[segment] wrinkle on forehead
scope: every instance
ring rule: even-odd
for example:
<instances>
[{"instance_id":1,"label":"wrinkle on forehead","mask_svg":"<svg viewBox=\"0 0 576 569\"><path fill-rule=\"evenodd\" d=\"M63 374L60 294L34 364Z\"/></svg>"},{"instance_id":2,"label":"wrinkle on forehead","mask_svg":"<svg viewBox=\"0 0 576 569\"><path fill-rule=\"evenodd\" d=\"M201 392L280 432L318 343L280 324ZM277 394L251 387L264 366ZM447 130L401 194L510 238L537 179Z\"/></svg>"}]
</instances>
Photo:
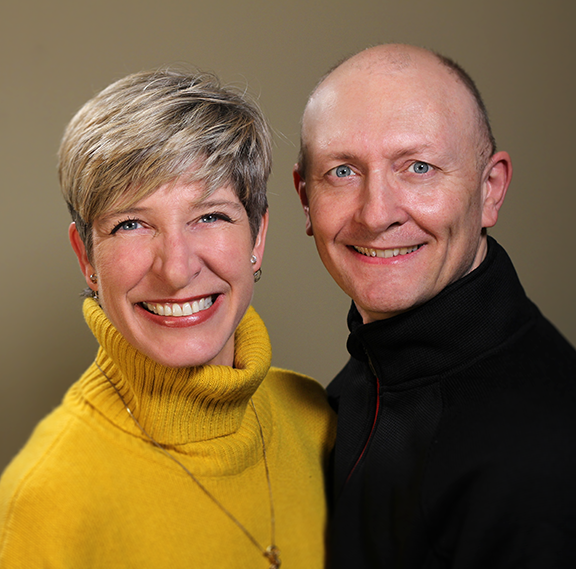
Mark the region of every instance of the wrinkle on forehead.
<instances>
[{"instance_id":1,"label":"wrinkle on forehead","mask_svg":"<svg viewBox=\"0 0 576 569\"><path fill-rule=\"evenodd\" d=\"M304 113L302 124L302 143L308 148L310 130L315 131L315 144L320 142L317 137L324 138L319 133L330 138L329 128L324 123L325 117L340 114L342 128L349 119L363 125L380 123L380 110L389 118L393 117L397 123L410 118L419 117L420 124L442 122L457 124L459 134L465 134L477 138L477 111L471 95L454 74L432 53L422 48L400 44L379 46L360 52L334 70L319 86L310 99ZM344 102L345 111L341 110Z\"/></svg>"}]
</instances>

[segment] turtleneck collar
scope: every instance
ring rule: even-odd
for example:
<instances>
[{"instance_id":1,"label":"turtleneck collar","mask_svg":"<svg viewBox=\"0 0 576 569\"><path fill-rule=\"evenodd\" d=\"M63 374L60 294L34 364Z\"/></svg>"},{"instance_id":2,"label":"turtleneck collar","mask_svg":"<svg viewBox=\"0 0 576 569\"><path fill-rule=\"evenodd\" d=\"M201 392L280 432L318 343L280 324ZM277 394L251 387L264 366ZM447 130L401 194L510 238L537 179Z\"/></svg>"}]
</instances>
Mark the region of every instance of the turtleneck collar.
<instances>
[{"instance_id":1,"label":"turtleneck collar","mask_svg":"<svg viewBox=\"0 0 576 569\"><path fill-rule=\"evenodd\" d=\"M155 362L132 347L115 328L95 301L87 299L84 304L85 319L100 345L96 361L121 394L129 408L145 430L157 441L167 447L180 447L193 442L208 441L236 433L242 424L249 401L268 372L271 360L271 350L268 335L263 323L251 306L235 332L235 367L209 365L190 368L169 368ZM83 399L123 430L140 437L143 435L128 414L117 393L94 363L82 377L79 385ZM267 421L268 410L261 405L258 413L263 424Z\"/></svg>"},{"instance_id":2,"label":"turtleneck collar","mask_svg":"<svg viewBox=\"0 0 576 569\"><path fill-rule=\"evenodd\" d=\"M444 289L440 294L421 306L391 318L364 324L353 302L348 317L348 325L351 332L347 344L350 354L356 359L370 363L382 384L387 387L408 387L406 383L415 380L430 381L441 374L469 364L475 359L506 342L522 327L529 325L536 308L527 298L508 255L496 241L489 237L487 256L478 268Z\"/></svg>"}]
</instances>

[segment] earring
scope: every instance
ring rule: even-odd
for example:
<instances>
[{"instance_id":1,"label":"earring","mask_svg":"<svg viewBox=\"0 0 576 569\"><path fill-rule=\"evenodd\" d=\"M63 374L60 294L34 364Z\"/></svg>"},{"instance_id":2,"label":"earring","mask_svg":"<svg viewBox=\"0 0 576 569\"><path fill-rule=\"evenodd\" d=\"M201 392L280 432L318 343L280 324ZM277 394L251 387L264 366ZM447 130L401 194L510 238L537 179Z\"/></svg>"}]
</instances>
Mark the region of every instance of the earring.
<instances>
[{"instance_id":1,"label":"earring","mask_svg":"<svg viewBox=\"0 0 576 569\"><path fill-rule=\"evenodd\" d=\"M99 302L99 297L98 290L93 290L92 293L92 299L96 301L97 302Z\"/></svg>"},{"instance_id":2,"label":"earring","mask_svg":"<svg viewBox=\"0 0 576 569\"><path fill-rule=\"evenodd\" d=\"M262 272L261 268L256 271L253 274L254 281L255 283L259 281L261 277L262 273ZM253 265L257 262L257 257L253 253L250 260Z\"/></svg>"},{"instance_id":3,"label":"earring","mask_svg":"<svg viewBox=\"0 0 576 569\"><path fill-rule=\"evenodd\" d=\"M92 273L89 278L92 283L97 284L98 280L97 274L96 273Z\"/></svg>"}]
</instances>

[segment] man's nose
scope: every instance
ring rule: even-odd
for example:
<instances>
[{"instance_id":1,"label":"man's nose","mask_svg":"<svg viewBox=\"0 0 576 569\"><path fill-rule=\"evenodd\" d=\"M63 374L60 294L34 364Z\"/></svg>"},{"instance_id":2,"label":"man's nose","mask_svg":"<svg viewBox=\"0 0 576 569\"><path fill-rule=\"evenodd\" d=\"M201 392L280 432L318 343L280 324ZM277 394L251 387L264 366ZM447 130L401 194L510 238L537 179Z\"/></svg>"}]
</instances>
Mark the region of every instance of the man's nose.
<instances>
[{"instance_id":1,"label":"man's nose","mask_svg":"<svg viewBox=\"0 0 576 569\"><path fill-rule=\"evenodd\" d=\"M192 280L199 274L202 264L201 260L197 253L191 236L187 235L185 231L176 231L162 236L158 242L154 264L154 269L161 280L167 284L174 290L182 289L189 285Z\"/></svg>"},{"instance_id":2,"label":"man's nose","mask_svg":"<svg viewBox=\"0 0 576 569\"><path fill-rule=\"evenodd\" d=\"M380 233L396 225L401 225L407 221L409 216L404 207L404 197L401 186L394 179L393 174L379 171L367 174L362 190L359 194L359 203L356 212L356 221L374 233Z\"/></svg>"}]
</instances>

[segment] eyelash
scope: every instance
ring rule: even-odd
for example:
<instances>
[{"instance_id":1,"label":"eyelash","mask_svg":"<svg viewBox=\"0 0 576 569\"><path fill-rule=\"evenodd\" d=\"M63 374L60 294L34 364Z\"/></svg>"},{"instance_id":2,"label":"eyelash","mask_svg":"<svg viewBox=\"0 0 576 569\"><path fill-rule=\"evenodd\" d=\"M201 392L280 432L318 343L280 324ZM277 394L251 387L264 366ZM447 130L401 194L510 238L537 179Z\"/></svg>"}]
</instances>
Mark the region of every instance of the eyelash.
<instances>
[{"instance_id":1,"label":"eyelash","mask_svg":"<svg viewBox=\"0 0 576 569\"><path fill-rule=\"evenodd\" d=\"M199 221L203 222L204 223L208 223L205 221L203 221L207 218L215 218L215 220L221 220L226 222L233 223L233 221L228 215L221 212L210 212L212 213L205 214L201 216L200 215Z\"/></svg>"},{"instance_id":2,"label":"eyelash","mask_svg":"<svg viewBox=\"0 0 576 569\"><path fill-rule=\"evenodd\" d=\"M345 164L342 164L330 169L328 173L329 174L335 177L340 178L347 178L351 176L354 176L356 173L349 165ZM350 172L345 176L338 176L336 172L340 169L346 169Z\"/></svg>"},{"instance_id":3,"label":"eyelash","mask_svg":"<svg viewBox=\"0 0 576 569\"><path fill-rule=\"evenodd\" d=\"M213 223L218 220L221 220L230 223L234 223L234 220L224 213L220 212L213 212L202 215L197 219L201 223ZM116 224L110 233L112 236L122 229L122 226L128 223L135 223L139 225L144 225L138 218L129 217L129 218L124 219ZM207 218L214 218L214 221L208 221Z\"/></svg>"},{"instance_id":4,"label":"eyelash","mask_svg":"<svg viewBox=\"0 0 576 569\"><path fill-rule=\"evenodd\" d=\"M141 221L139 219L135 218L127 218L122 221L116 224L113 229L112 228L111 235L112 235L116 233L121 229L124 224L131 223L136 223L140 225L142 225Z\"/></svg>"},{"instance_id":5,"label":"eyelash","mask_svg":"<svg viewBox=\"0 0 576 569\"><path fill-rule=\"evenodd\" d=\"M430 170L434 170L434 165L433 167L430 163L420 160L416 160L409 165L408 170L415 174L419 174L423 175L429 173ZM411 168L415 168L416 164L426 166L427 168L426 172L422 173L420 173L410 170Z\"/></svg>"}]
</instances>

